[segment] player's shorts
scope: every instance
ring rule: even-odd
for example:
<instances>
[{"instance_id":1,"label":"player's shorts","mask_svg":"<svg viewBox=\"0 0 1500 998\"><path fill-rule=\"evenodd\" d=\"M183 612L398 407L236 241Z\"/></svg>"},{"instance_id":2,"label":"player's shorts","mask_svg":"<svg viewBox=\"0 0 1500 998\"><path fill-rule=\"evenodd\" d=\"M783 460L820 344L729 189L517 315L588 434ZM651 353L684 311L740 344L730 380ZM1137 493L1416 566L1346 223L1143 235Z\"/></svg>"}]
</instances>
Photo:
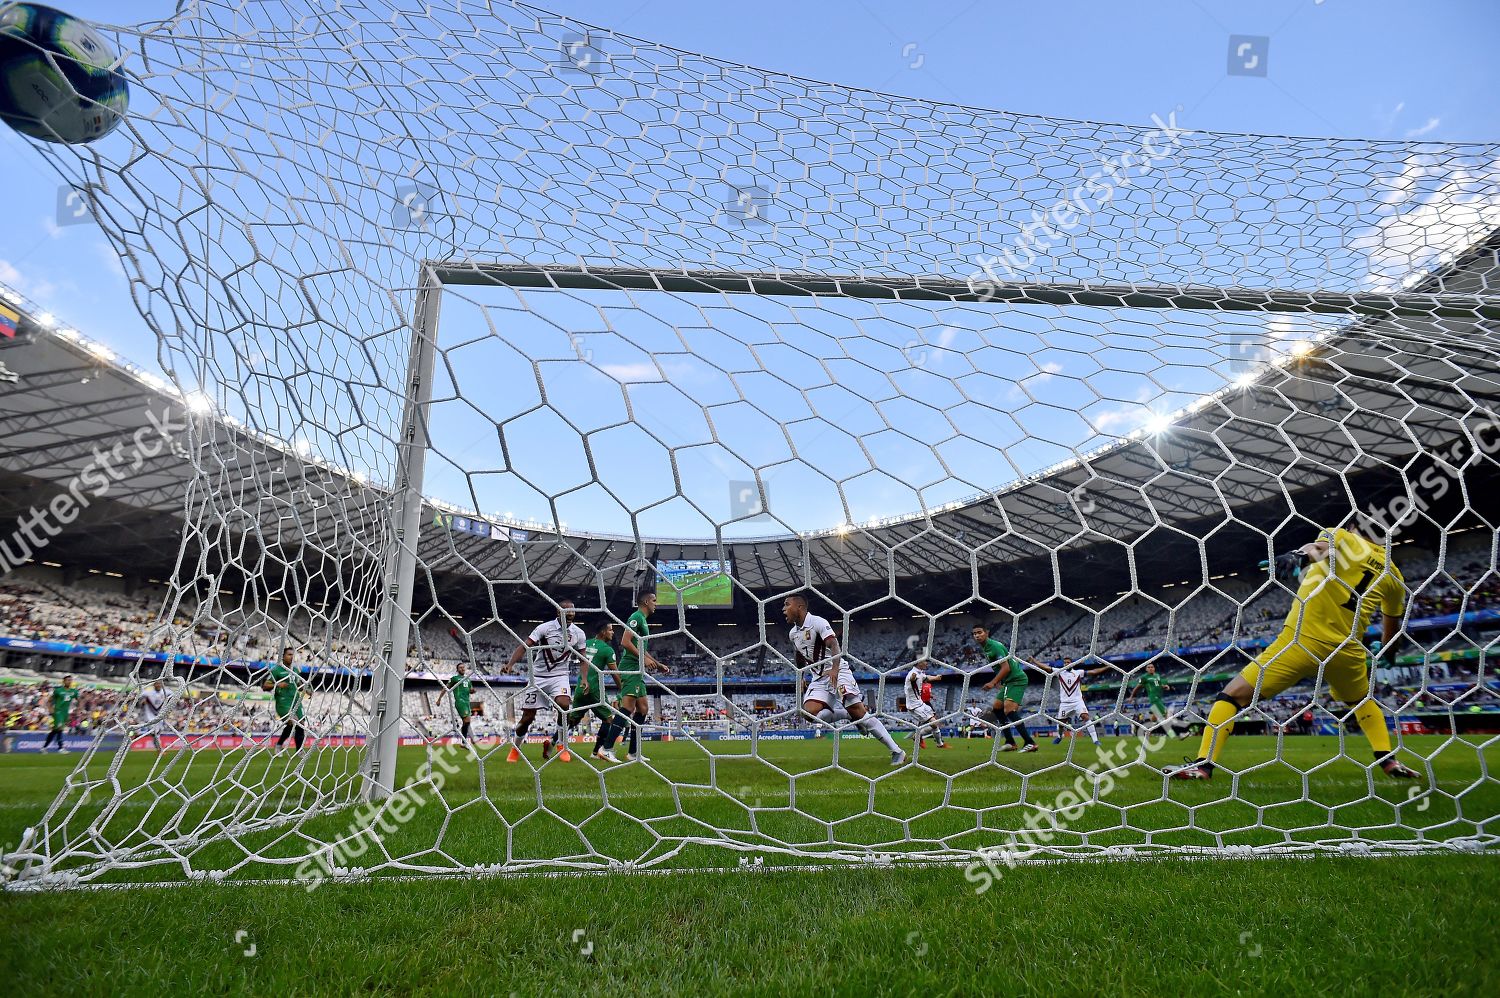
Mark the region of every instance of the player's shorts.
<instances>
[{"instance_id":1,"label":"player's shorts","mask_svg":"<svg viewBox=\"0 0 1500 998\"><path fill-rule=\"evenodd\" d=\"M551 708L559 698L569 698L568 678L564 676L544 677L534 677L521 696L520 707L524 710L531 710Z\"/></svg>"},{"instance_id":2,"label":"player's shorts","mask_svg":"<svg viewBox=\"0 0 1500 998\"><path fill-rule=\"evenodd\" d=\"M1285 631L1240 672L1240 676L1248 683L1258 687L1260 700L1269 700L1300 682L1315 677L1322 665L1324 681L1334 697L1345 703L1356 703L1365 699L1370 692L1367 656L1363 647L1353 641L1343 646L1331 646L1305 638L1297 639L1293 633Z\"/></svg>"},{"instance_id":3,"label":"player's shorts","mask_svg":"<svg viewBox=\"0 0 1500 998\"><path fill-rule=\"evenodd\" d=\"M1020 682L1018 683L1008 683L1002 686L996 696L996 700L1009 700L1020 705L1023 702L1030 682Z\"/></svg>"},{"instance_id":4,"label":"player's shorts","mask_svg":"<svg viewBox=\"0 0 1500 998\"><path fill-rule=\"evenodd\" d=\"M928 704L919 700L914 701L908 701L908 712L912 714L918 721L925 723L935 720L936 715L932 707Z\"/></svg>"},{"instance_id":5,"label":"player's shorts","mask_svg":"<svg viewBox=\"0 0 1500 998\"><path fill-rule=\"evenodd\" d=\"M644 674L636 672L628 673L621 670L620 675L621 686L620 691L621 696L642 697L648 696L648 689Z\"/></svg>"},{"instance_id":6,"label":"player's shorts","mask_svg":"<svg viewBox=\"0 0 1500 998\"><path fill-rule=\"evenodd\" d=\"M1162 702L1154 700L1150 700L1150 707L1151 713L1159 720L1166 719L1169 715L1166 705Z\"/></svg>"},{"instance_id":7,"label":"player's shorts","mask_svg":"<svg viewBox=\"0 0 1500 998\"><path fill-rule=\"evenodd\" d=\"M303 704L300 699L297 702L284 708L281 704L276 705L276 715L278 720L284 722L291 720L301 721L305 719L305 712Z\"/></svg>"},{"instance_id":8,"label":"player's shorts","mask_svg":"<svg viewBox=\"0 0 1500 998\"><path fill-rule=\"evenodd\" d=\"M1079 699L1070 699L1060 702L1058 709L1057 716L1062 717L1066 717L1088 713L1087 707L1083 700Z\"/></svg>"},{"instance_id":9,"label":"player's shorts","mask_svg":"<svg viewBox=\"0 0 1500 998\"><path fill-rule=\"evenodd\" d=\"M831 706L836 705L847 707L853 704L864 702L864 695L855 683L842 684L837 691L821 673L818 678L809 683L803 695L803 702L814 700Z\"/></svg>"},{"instance_id":10,"label":"player's shorts","mask_svg":"<svg viewBox=\"0 0 1500 998\"><path fill-rule=\"evenodd\" d=\"M591 711L598 719L608 721L615 713L605 699L601 690L593 689L580 684L574 688L572 708L569 713L570 719L580 718Z\"/></svg>"},{"instance_id":11,"label":"player's shorts","mask_svg":"<svg viewBox=\"0 0 1500 998\"><path fill-rule=\"evenodd\" d=\"M152 736L159 735L163 726L163 720L159 718L142 722L139 731L139 736L147 737Z\"/></svg>"}]
</instances>

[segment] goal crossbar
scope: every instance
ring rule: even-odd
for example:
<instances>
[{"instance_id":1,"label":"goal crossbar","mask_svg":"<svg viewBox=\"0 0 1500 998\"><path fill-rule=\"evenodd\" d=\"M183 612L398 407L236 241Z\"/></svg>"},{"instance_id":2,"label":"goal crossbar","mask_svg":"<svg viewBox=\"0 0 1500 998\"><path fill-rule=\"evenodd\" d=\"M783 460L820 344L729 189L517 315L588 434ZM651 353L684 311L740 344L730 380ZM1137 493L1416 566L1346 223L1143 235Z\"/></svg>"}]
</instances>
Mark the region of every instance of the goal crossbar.
<instances>
[{"instance_id":1,"label":"goal crossbar","mask_svg":"<svg viewBox=\"0 0 1500 998\"><path fill-rule=\"evenodd\" d=\"M1084 283L975 282L938 276L836 275L792 272L764 273L690 269L672 270L489 263L451 260L426 262L423 267L444 285L570 290L631 290L682 293L737 293L761 296L832 297L966 303L998 302L1007 304L1265 312L1284 312L1381 317L1500 319L1500 300L1490 296L1401 292L1345 292L1234 288L1191 285Z\"/></svg>"}]
</instances>

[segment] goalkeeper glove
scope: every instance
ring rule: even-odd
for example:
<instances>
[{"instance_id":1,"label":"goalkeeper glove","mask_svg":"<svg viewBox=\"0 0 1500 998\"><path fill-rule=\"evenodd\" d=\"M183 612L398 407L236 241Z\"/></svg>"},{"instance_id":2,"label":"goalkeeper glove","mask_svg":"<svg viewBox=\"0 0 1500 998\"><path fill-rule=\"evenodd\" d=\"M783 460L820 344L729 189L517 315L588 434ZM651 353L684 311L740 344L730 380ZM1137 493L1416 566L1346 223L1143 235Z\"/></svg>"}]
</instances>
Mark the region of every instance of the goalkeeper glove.
<instances>
[{"instance_id":1,"label":"goalkeeper glove","mask_svg":"<svg viewBox=\"0 0 1500 998\"><path fill-rule=\"evenodd\" d=\"M1295 583L1300 577L1302 570L1306 568L1309 561L1308 556L1299 550L1278 555L1273 562L1261 561L1258 566L1263 569L1273 568L1275 580L1285 583Z\"/></svg>"}]
</instances>

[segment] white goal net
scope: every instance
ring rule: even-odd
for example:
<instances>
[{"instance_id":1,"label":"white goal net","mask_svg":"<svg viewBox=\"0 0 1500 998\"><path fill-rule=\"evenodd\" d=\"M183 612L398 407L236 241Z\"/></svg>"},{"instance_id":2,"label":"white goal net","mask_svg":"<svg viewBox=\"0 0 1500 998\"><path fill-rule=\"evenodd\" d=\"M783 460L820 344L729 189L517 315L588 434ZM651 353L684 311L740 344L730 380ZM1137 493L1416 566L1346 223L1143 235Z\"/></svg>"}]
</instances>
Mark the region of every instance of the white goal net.
<instances>
[{"instance_id":1,"label":"white goal net","mask_svg":"<svg viewBox=\"0 0 1500 998\"><path fill-rule=\"evenodd\" d=\"M131 116L92 146L36 146L77 187L118 254L172 384L161 402L184 420L182 546L151 642L172 664L140 663L133 690L162 679L172 696L151 732L128 703L123 738L101 735L7 863L32 887L189 878L240 880L783 864L1011 861L1039 857L1485 848L1496 842L1498 688L1487 659L1500 626L1495 490L1500 484L1500 146L1310 139L1196 132L1174 108L1143 109L1141 126L1100 124L934 104L808 81L650 44L513 2L199 0L162 23L109 29L131 78ZM1339 544L1325 562L1294 555L1329 529L1361 524L1386 572L1349 584ZM796 655L802 598L837 638L838 682ZM1204 728L1216 732L1205 780L1173 781L1161 769L1197 757ZM1232 710L1220 696L1254 660L1266 665ZM587 661L602 663L598 709L577 691ZM1346 615L1302 619L1339 587ZM642 640L628 623L645 593L656 597ZM586 650L553 654L562 633Z\"/></svg>"}]
</instances>

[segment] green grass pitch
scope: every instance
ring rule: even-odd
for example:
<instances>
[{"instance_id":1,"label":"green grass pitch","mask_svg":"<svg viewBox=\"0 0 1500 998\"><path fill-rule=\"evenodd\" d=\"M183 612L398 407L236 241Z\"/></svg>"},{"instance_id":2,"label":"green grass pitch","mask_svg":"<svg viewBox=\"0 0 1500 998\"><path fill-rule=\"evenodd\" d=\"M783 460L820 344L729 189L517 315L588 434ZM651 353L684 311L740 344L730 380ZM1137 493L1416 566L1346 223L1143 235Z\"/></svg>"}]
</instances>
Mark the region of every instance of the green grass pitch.
<instances>
[{"instance_id":1,"label":"green grass pitch","mask_svg":"<svg viewBox=\"0 0 1500 998\"><path fill-rule=\"evenodd\" d=\"M1500 979L1490 955L1500 943L1500 856L1430 855L1422 857L1071 862L1009 868L982 894L961 867L705 872L474 879L454 877L301 885L173 886L0 896L0 954L21 994L114 992L536 994L903 994L1224 992L1494 994ZM758 761L743 743L647 743L653 766L598 771L582 760L542 767L465 759L442 791L385 840L393 854L440 845L454 863L494 862L498 848L526 857L577 855L578 839L564 824L585 822L593 846L620 859L652 855L642 821L669 837L709 823L753 844L757 831L814 848L832 821L845 842L890 842L893 821L905 821L914 835L955 836L976 821L959 810L1017 801L1024 777L1027 802L1050 807L1095 758L1086 743L991 759L992 742L959 740L949 752L925 751L926 770L891 772L873 741L850 737L837 745L843 768L877 780L871 817L869 780L827 770L833 742L763 742ZM1407 801L1407 788L1377 775L1371 800L1364 768L1337 756L1336 738L1288 738L1279 765L1271 738L1234 739L1222 761L1243 772L1234 802L1228 780L1171 786L1171 802L1158 804L1161 780L1140 768L1069 825L1122 841L1121 815L1137 828L1199 827L1165 834L1167 841L1200 844L1218 828L1230 843L1332 837L1323 820L1372 825L1395 817L1438 838L1500 813L1500 793L1480 776L1500 762L1500 743L1408 737L1408 761L1429 761L1441 792ZM128 792L157 765L189 793L237 766L242 786L315 786L356 763L357 755L326 750L288 778L288 760L206 752L191 760L132 753L118 775ZM55 794L78 757L0 756L0 843L15 844ZM157 813L137 789L107 828L122 839ZM244 853L223 842L195 847L195 866L223 869ZM272 832L241 839L266 856L296 854L292 835ZM670 862L695 868L735 861L722 850L696 845ZM990 811L974 842L1020 824L1019 810ZM114 880L182 880L173 867L150 867ZM346 813L312 819L305 830L326 833L350 822ZM244 878L287 877L291 867L249 864ZM402 780L416 772L424 754L403 750ZM1302 796L1300 769L1319 804L1279 804ZM597 815L603 790L626 817ZM540 787L553 816L533 817ZM202 802L194 820L212 821L214 807ZM98 758L88 775L103 776L108 759ZM926 815L945 795L954 808ZM79 814L97 813L103 802L90 799ZM1174 742L1153 763L1174 761ZM767 865L793 862L767 853Z\"/></svg>"}]
</instances>

